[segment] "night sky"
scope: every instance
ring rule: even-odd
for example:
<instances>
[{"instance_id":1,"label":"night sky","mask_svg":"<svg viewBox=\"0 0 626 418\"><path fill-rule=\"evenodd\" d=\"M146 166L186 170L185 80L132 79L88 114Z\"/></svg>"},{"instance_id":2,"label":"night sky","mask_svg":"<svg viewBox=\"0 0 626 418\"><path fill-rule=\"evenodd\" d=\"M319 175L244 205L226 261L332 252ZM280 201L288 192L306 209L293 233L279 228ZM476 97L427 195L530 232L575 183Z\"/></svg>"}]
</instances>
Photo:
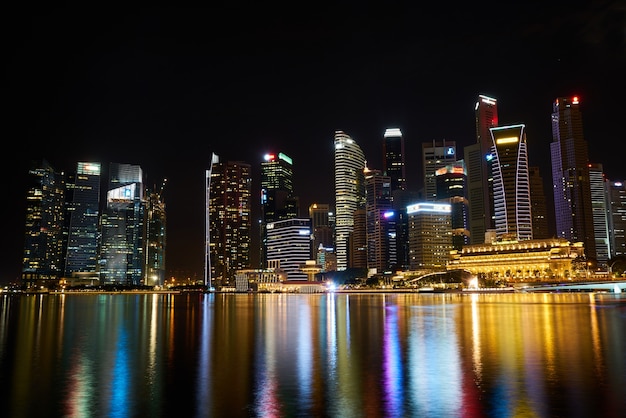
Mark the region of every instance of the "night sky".
<instances>
[{"instance_id":1,"label":"night sky","mask_svg":"<svg viewBox=\"0 0 626 418\"><path fill-rule=\"evenodd\" d=\"M447 2L421 8L421 2L384 2L384 9L364 2L338 2L330 7L311 2L280 8L265 3L197 9L155 9L140 11L53 9L13 10L4 17L5 119L2 211L3 229L0 281L7 282L19 278L23 248L27 172L31 160L47 159L57 170L74 171L77 161L100 161L105 168L112 162L141 165L151 189L168 179L164 194L167 210L167 270L188 272L202 278L204 245L204 175L214 151L224 160L241 160L252 164L255 173L254 202L258 207L259 171L264 152L283 152L294 160L295 192L300 197L302 216L312 202L333 204L333 138L335 130L344 130L364 148L369 168L382 169L382 136L386 128L400 127L405 137L409 189L418 190L421 174L421 142L446 139L456 141L459 154L464 146L475 142L474 105L479 93L497 98L500 124L526 123L530 165L539 165L544 178L550 179L549 152L552 103L556 97L579 95L591 160L602 163L609 179L626 180L623 145L626 84L626 6L620 1L571 2L556 1L547 6L540 2L524 2L515 8L472 4L459 7Z\"/></svg>"}]
</instances>

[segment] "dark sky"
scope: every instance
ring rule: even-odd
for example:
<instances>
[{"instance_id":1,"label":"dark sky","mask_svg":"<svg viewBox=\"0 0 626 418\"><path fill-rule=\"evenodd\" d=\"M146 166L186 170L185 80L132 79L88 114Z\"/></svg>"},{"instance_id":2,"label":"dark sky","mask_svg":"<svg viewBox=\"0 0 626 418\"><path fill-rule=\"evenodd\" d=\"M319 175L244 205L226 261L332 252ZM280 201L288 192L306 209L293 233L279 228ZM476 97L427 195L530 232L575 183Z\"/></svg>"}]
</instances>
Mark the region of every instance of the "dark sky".
<instances>
[{"instance_id":1,"label":"dark sky","mask_svg":"<svg viewBox=\"0 0 626 418\"><path fill-rule=\"evenodd\" d=\"M405 136L409 188L416 190L421 173L421 142L444 139L456 141L458 149L475 141L473 106L479 93L497 98L500 124L526 123L530 165L539 165L543 176L549 178L550 114L555 97L579 95L591 160L603 163L609 179L625 179L624 140L626 54L624 1L571 2L526 2L510 8L482 3L460 6L441 1L423 8L420 2L385 2L382 8L363 2L338 2L328 7L313 2L278 8L265 3L197 9L152 9L139 11L54 9L13 10L5 15L5 120L3 176L7 190L2 201L3 236L0 281L15 280L21 272L26 181L30 160L45 158L58 170L73 171L78 160L138 164L144 169L149 187L160 186L164 178L169 179L164 193L168 217L167 270L188 270L202 277L204 226L204 174L213 151L224 159L248 161L258 175L263 154L268 151L284 152L294 160L295 186L304 215L310 202L333 203L333 131L346 131L364 148L369 168L381 168L382 138L385 128L400 127ZM252 187L258 197L258 182Z\"/></svg>"}]
</instances>

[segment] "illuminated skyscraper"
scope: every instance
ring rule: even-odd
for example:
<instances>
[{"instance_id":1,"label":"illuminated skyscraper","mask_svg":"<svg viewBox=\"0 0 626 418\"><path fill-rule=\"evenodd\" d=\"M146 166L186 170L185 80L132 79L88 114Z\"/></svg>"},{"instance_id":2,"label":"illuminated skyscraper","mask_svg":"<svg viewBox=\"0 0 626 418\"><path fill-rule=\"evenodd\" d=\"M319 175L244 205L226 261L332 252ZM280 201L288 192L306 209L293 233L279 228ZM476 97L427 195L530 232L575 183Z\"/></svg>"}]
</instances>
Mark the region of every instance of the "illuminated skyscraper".
<instances>
[{"instance_id":1,"label":"illuminated skyscraper","mask_svg":"<svg viewBox=\"0 0 626 418\"><path fill-rule=\"evenodd\" d=\"M528 161L525 125L519 124L507 126L491 128L491 134L493 139L492 156L492 162L495 230L497 239L532 240L532 221Z\"/></svg>"},{"instance_id":2,"label":"illuminated skyscraper","mask_svg":"<svg viewBox=\"0 0 626 418\"><path fill-rule=\"evenodd\" d=\"M422 142L422 156L424 183L424 201L438 201L435 173L440 169L456 162L457 158L456 149L456 142L443 140L439 141L434 140L431 142Z\"/></svg>"},{"instance_id":3,"label":"illuminated skyscraper","mask_svg":"<svg viewBox=\"0 0 626 418\"><path fill-rule=\"evenodd\" d=\"M466 164L467 174L468 197L470 208L470 239L472 244L485 243L485 231L494 229L491 180L491 169L487 157L491 152L492 141L489 129L498 125L497 99L480 94L475 105L475 122L477 143L464 147L464 160Z\"/></svg>"},{"instance_id":4,"label":"illuminated skyscraper","mask_svg":"<svg viewBox=\"0 0 626 418\"><path fill-rule=\"evenodd\" d=\"M569 98L556 98L553 104L552 123L552 137L553 141L550 145L551 155L555 218L557 238L565 238L571 242L583 242L586 257L596 259L596 254L590 181L588 151L587 143L584 139L582 117L580 109L580 102L577 97Z\"/></svg>"},{"instance_id":5,"label":"illuminated skyscraper","mask_svg":"<svg viewBox=\"0 0 626 418\"><path fill-rule=\"evenodd\" d=\"M608 185L609 226L610 233L609 238L610 249L609 251L611 259L620 256L626 256L626 183L622 181L610 181Z\"/></svg>"},{"instance_id":6,"label":"illuminated skyscraper","mask_svg":"<svg viewBox=\"0 0 626 418\"><path fill-rule=\"evenodd\" d=\"M333 227L332 220L334 220L334 215L330 210L330 205L328 204L314 203L309 206L309 216L312 221L313 242L312 249L312 260L316 258L317 250L321 247L332 251L334 243L333 240Z\"/></svg>"},{"instance_id":7,"label":"illuminated skyscraper","mask_svg":"<svg viewBox=\"0 0 626 418\"><path fill-rule=\"evenodd\" d=\"M236 271L250 268L250 245L252 221L251 216L252 177L250 164L238 161L220 162L218 156L213 153L211 168L207 172L207 213L206 225L207 247L206 284L215 287L230 285L234 286Z\"/></svg>"},{"instance_id":8,"label":"illuminated skyscraper","mask_svg":"<svg viewBox=\"0 0 626 418\"><path fill-rule=\"evenodd\" d=\"M383 174L390 177L391 181L391 192L398 190L406 190L407 186L406 181L405 160L404 139L400 128L391 128L385 130L383 144Z\"/></svg>"},{"instance_id":9,"label":"illuminated skyscraper","mask_svg":"<svg viewBox=\"0 0 626 418\"><path fill-rule=\"evenodd\" d=\"M162 286L165 280L166 270L165 258L166 254L166 218L165 203L163 197L163 193L166 180L164 180L162 187L158 190L149 191L147 199L146 220L146 263L144 269L144 284L151 286Z\"/></svg>"},{"instance_id":10,"label":"illuminated skyscraper","mask_svg":"<svg viewBox=\"0 0 626 418\"><path fill-rule=\"evenodd\" d=\"M592 205L594 233L596 248L596 259L599 266L606 267L609 259L609 225L607 201L608 201L608 182L605 178L602 164L596 163L589 163L590 186Z\"/></svg>"},{"instance_id":11,"label":"illuminated skyscraper","mask_svg":"<svg viewBox=\"0 0 626 418\"><path fill-rule=\"evenodd\" d=\"M261 223L260 227L261 231L260 260L263 268L267 268L267 257L266 250L267 246L266 225L272 222L294 218L298 216L299 211L298 198L294 195L293 180L293 160L284 153L269 153L264 156L264 160L261 164Z\"/></svg>"},{"instance_id":12,"label":"illuminated skyscraper","mask_svg":"<svg viewBox=\"0 0 626 418\"><path fill-rule=\"evenodd\" d=\"M450 203L451 211L452 244L454 249L459 250L470 243L469 236L469 204L466 195L466 172L463 159L436 170L435 176L437 188L436 194L438 199L437 203Z\"/></svg>"},{"instance_id":13,"label":"illuminated skyscraper","mask_svg":"<svg viewBox=\"0 0 626 418\"><path fill-rule=\"evenodd\" d=\"M64 214L65 180L63 173L57 172L45 160L40 163L33 165L29 171L30 186L27 191L24 251L22 273L22 280L27 287L42 286L49 288L53 286L63 274L64 226Z\"/></svg>"},{"instance_id":14,"label":"illuminated skyscraper","mask_svg":"<svg viewBox=\"0 0 626 418\"><path fill-rule=\"evenodd\" d=\"M70 277L78 273L96 274L97 268L99 241L98 243L100 204L101 163L93 162L78 162L76 173L72 181L67 182L67 215L69 223L65 270L65 276Z\"/></svg>"},{"instance_id":15,"label":"illuminated skyscraper","mask_svg":"<svg viewBox=\"0 0 626 418\"><path fill-rule=\"evenodd\" d=\"M395 213L392 209L391 188L391 178L382 174L379 170L365 169L366 195L366 212L367 268L379 274L394 271L397 267L396 234L396 218Z\"/></svg>"},{"instance_id":16,"label":"illuminated skyscraper","mask_svg":"<svg viewBox=\"0 0 626 418\"><path fill-rule=\"evenodd\" d=\"M143 284L145 260L145 225L146 207L143 172L140 166L128 164L111 163L109 167L109 180L106 197L106 207L103 211L101 218L101 229L100 268L99 273L101 284L139 285Z\"/></svg>"},{"instance_id":17,"label":"illuminated skyscraper","mask_svg":"<svg viewBox=\"0 0 626 418\"><path fill-rule=\"evenodd\" d=\"M365 156L358 144L348 135L342 131L336 131L334 138L335 210L335 246L337 258L337 270L345 270L348 266L348 241L354 225L354 212L359 208L363 209L365 204L365 184L364 180Z\"/></svg>"}]
</instances>

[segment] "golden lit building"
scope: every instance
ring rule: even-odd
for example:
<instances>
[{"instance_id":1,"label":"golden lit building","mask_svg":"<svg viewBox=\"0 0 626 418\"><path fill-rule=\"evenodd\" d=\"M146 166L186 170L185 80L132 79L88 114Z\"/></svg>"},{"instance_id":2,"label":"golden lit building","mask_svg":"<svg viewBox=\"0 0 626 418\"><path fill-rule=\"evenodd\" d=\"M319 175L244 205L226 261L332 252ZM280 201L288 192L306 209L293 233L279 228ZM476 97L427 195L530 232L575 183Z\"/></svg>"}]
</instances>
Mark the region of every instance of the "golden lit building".
<instances>
[{"instance_id":1,"label":"golden lit building","mask_svg":"<svg viewBox=\"0 0 626 418\"><path fill-rule=\"evenodd\" d=\"M553 238L551 239L529 240L518 241L514 240L502 240L489 243L468 245L463 247L461 251L456 250L450 251L451 259L447 266L447 270L455 270L460 269L468 271L475 275L486 278L516 281L535 280L558 280L575 278L580 272L573 261L584 256L584 248L582 242L572 243L562 238Z\"/></svg>"}]
</instances>

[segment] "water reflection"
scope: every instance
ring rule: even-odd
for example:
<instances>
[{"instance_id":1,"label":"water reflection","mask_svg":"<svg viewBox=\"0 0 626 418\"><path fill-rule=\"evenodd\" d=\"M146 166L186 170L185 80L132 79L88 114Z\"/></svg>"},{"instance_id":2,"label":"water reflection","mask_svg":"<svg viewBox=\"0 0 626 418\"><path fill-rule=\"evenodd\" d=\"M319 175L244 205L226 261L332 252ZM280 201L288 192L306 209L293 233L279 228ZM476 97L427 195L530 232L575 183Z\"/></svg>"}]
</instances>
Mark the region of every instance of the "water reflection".
<instances>
[{"instance_id":1,"label":"water reflection","mask_svg":"<svg viewBox=\"0 0 626 418\"><path fill-rule=\"evenodd\" d=\"M7 416L171 416L391 416L464 417L539 416L620 416L626 407L626 297L608 294L475 294L471 295L377 294L333 294L309 295L261 294L117 294L0 296L0 374L7 389L0 394Z\"/></svg>"}]
</instances>

